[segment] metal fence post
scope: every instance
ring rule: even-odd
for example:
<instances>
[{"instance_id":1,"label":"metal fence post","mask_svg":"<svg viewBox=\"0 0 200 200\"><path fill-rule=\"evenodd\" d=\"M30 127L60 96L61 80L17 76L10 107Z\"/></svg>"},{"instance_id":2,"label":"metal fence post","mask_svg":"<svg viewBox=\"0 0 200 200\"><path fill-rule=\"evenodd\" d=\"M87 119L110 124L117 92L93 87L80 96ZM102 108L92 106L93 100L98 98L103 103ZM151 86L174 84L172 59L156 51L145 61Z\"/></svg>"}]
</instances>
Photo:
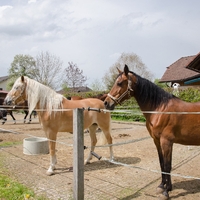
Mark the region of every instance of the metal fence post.
<instances>
[{"instance_id":1,"label":"metal fence post","mask_svg":"<svg viewBox=\"0 0 200 200\"><path fill-rule=\"evenodd\" d=\"M83 109L80 109L78 108L73 110L73 190L74 200L83 200L84 198L84 136L83 132L84 127L83 114Z\"/></svg>"}]
</instances>

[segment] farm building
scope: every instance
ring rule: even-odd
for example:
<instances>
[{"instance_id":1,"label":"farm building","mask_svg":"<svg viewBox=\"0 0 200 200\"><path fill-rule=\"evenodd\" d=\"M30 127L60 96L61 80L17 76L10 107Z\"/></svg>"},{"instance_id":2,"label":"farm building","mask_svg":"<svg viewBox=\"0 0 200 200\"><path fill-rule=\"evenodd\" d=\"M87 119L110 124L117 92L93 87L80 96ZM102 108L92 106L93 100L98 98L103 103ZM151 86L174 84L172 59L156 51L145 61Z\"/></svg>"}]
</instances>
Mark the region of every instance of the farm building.
<instances>
[{"instance_id":1,"label":"farm building","mask_svg":"<svg viewBox=\"0 0 200 200\"><path fill-rule=\"evenodd\" d=\"M0 90L6 90L7 85L9 78L8 76L3 76L1 77L0 78Z\"/></svg>"},{"instance_id":2,"label":"farm building","mask_svg":"<svg viewBox=\"0 0 200 200\"><path fill-rule=\"evenodd\" d=\"M181 86L200 86L200 53L199 53L196 55L184 57L181 58L169 66L166 70L159 82L164 83L171 83L172 86L174 83L178 83Z\"/></svg>"}]
</instances>

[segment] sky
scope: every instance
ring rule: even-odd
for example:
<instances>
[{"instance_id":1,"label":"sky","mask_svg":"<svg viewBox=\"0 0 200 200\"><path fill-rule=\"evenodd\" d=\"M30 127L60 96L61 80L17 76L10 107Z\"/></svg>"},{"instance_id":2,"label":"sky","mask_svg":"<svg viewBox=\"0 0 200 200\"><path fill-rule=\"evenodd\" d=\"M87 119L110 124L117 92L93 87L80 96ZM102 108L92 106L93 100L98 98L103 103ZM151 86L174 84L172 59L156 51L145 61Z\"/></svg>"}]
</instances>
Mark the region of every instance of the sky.
<instances>
[{"instance_id":1,"label":"sky","mask_svg":"<svg viewBox=\"0 0 200 200\"><path fill-rule=\"evenodd\" d=\"M34 57L43 51L58 56L63 63L63 69L68 68L68 62L73 62L82 70L84 75L88 78L87 82L88 86L97 80L101 80L110 67L115 63L122 53L133 53L137 54L148 69L153 73L155 78L161 78L167 67L177 60L182 57L194 55L200 52L200 25L199 21L200 17L200 1L198 0L141 0L37 0L0 0L0 76L6 76L13 60L15 55L20 54L27 54Z\"/></svg>"}]
</instances>

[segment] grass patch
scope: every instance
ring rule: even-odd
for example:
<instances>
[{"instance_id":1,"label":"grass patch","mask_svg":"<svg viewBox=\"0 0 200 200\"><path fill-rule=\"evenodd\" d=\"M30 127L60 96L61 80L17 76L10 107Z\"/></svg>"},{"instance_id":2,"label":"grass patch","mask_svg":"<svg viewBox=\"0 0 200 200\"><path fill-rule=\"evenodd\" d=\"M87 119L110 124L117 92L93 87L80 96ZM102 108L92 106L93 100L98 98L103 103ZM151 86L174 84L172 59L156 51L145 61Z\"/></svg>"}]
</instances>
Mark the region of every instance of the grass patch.
<instances>
[{"instance_id":1,"label":"grass patch","mask_svg":"<svg viewBox=\"0 0 200 200\"><path fill-rule=\"evenodd\" d=\"M136 110L127 110L127 113L126 111L125 109L123 113L122 111L120 112L116 112L118 111L111 113L111 117L113 120L126 121L142 122L145 122L146 120L142 113L140 111Z\"/></svg>"},{"instance_id":2,"label":"grass patch","mask_svg":"<svg viewBox=\"0 0 200 200\"><path fill-rule=\"evenodd\" d=\"M138 197L142 194L138 191L133 190L135 189L129 188L124 188L124 189L120 191L120 195L122 199L125 197L130 197L127 199L133 199Z\"/></svg>"},{"instance_id":3,"label":"grass patch","mask_svg":"<svg viewBox=\"0 0 200 200\"><path fill-rule=\"evenodd\" d=\"M34 193L35 192L22 184L14 180L8 175L9 173L3 166L3 162L4 158L0 155L0 199L3 200L47 200L49 199L44 196L38 196Z\"/></svg>"},{"instance_id":4,"label":"grass patch","mask_svg":"<svg viewBox=\"0 0 200 200\"><path fill-rule=\"evenodd\" d=\"M21 184L18 183L12 180L8 177L0 174L0 197L1 199L12 200L18 200L25 199L26 196L27 200L29 198L34 197L34 195L33 191L30 190Z\"/></svg>"},{"instance_id":5,"label":"grass patch","mask_svg":"<svg viewBox=\"0 0 200 200\"><path fill-rule=\"evenodd\" d=\"M7 142L2 142L0 143L0 147L10 147L10 146L22 144L22 142L21 141L17 142L5 141Z\"/></svg>"}]
</instances>

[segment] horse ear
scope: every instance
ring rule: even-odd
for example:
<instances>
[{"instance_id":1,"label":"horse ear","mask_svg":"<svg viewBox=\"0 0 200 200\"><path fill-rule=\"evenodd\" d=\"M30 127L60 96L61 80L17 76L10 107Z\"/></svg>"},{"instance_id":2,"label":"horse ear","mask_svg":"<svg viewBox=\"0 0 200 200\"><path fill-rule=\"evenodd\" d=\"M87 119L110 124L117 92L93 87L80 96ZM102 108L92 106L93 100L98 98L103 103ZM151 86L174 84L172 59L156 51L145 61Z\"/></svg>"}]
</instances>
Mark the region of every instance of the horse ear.
<instances>
[{"instance_id":1,"label":"horse ear","mask_svg":"<svg viewBox=\"0 0 200 200\"><path fill-rule=\"evenodd\" d=\"M119 74L123 72L117 67L117 69L119 73Z\"/></svg>"},{"instance_id":2,"label":"horse ear","mask_svg":"<svg viewBox=\"0 0 200 200\"><path fill-rule=\"evenodd\" d=\"M127 76L129 72L129 69L127 65L125 63L124 72L126 76Z\"/></svg>"},{"instance_id":3,"label":"horse ear","mask_svg":"<svg viewBox=\"0 0 200 200\"><path fill-rule=\"evenodd\" d=\"M24 82L24 76L21 76L21 81Z\"/></svg>"}]
</instances>

